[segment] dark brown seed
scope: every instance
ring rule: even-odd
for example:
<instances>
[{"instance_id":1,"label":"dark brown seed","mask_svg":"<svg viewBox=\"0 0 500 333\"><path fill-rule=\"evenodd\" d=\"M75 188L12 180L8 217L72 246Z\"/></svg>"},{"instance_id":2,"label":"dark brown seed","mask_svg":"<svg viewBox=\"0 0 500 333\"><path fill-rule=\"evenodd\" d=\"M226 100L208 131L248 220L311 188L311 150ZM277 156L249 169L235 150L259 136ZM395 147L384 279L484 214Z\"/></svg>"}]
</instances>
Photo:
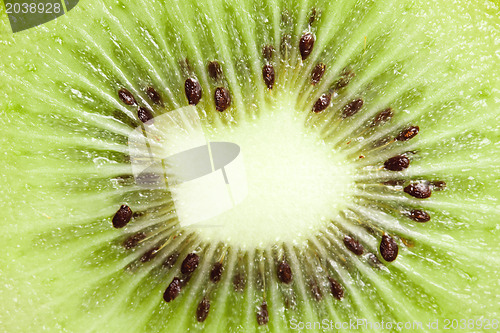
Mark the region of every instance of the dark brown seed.
<instances>
[{"instance_id":1,"label":"dark brown seed","mask_svg":"<svg viewBox=\"0 0 500 333\"><path fill-rule=\"evenodd\" d=\"M401 171L409 167L410 161L408 157L403 155L397 155L385 161L384 165L385 169L392 171Z\"/></svg>"},{"instance_id":2,"label":"dark brown seed","mask_svg":"<svg viewBox=\"0 0 500 333\"><path fill-rule=\"evenodd\" d=\"M210 77L216 81L221 79L223 74L221 66L218 61L210 61L208 65L208 72Z\"/></svg>"},{"instance_id":3,"label":"dark brown seed","mask_svg":"<svg viewBox=\"0 0 500 333\"><path fill-rule=\"evenodd\" d=\"M313 297L318 301L320 301L322 298L322 293L320 288L315 280L311 279L309 283Z\"/></svg>"},{"instance_id":4,"label":"dark brown seed","mask_svg":"<svg viewBox=\"0 0 500 333\"><path fill-rule=\"evenodd\" d=\"M224 87L219 87L215 90L214 97L215 104L217 111L223 112L224 111L230 106L231 102L231 98L228 90Z\"/></svg>"},{"instance_id":5,"label":"dark brown seed","mask_svg":"<svg viewBox=\"0 0 500 333\"><path fill-rule=\"evenodd\" d=\"M305 33L301 38L299 44L299 48L301 55L302 59L305 60L311 53L312 52L315 40L314 35L310 33Z\"/></svg>"},{"instance_id":6,"label":"dark brown seed","mask_svg":"<svg viewBox=\"0 0 500 333\"><path fill-rule=\"evenodd\" d=\"M122 102L126 104L127 105L135 105L136 103L136 101L134 97L130 91L124 88L122 88L118 91L118 95Z\"/></svg>"},{"instance_id":7,"label":"dark brown seed","mask_svg":"<svg viewBox=\"0 0 500 333\"><path fill-rule=\"evenodd\" d=\"M188 78L185 82L185 93L188 101L190 105L197 105L199 102L202 96L202 91L200 83L196 80L192 78Z\"/></svg>"},{"instance_id":8,"label":"dark brown seed","mask_svg":"<svg viewBox=\"0 0 500 333\"><path fill-rule=\"evenodd\" d=\"M330 284L330 289L332 294L336 299L341 300L344 296L344 292L343 288L338 281L330 277L328 277Z\"/></svg>"},{"instance_id":9,"label":"dark brown seed","mask_svg":"<svg viewBox=\"0 0 500 333\"><path fill-rule=\"evenodd\" d=\"M203 298L201 302L198 305L196 313L197 318L198 322L201 322L205 321L209 313L210 307L210 302L207 298Z\"/></svg>"},{"instance_id":10,"label":"dark brown seed","mask_svg":"<svg viewBox=\"0 0 500 333\"><path fill-rule=\"evenodd\" d=\"M122 205L119 209L115 214L112 220L112 223L115 228L121 228L125 226L131 219L133 213L131 209L126 205Z\"/></svg>"},{"instance_id":11,"label":"dark brown seed","mask_svg":"<svg viewBox=\"0 0 500 333\"><path fill-rule=\"evenodd\" d=\"M161 105L163 104L162 99L160 95L153 87L149 86L146 90L146 92L148 96L155 104Z\"/></svg>"},{"instance_id":12,"label":"dark brown seed","mask_svg":"<svg viewBox=\"0 0 500 333\"><path fill-rule=\"evenodd\" d=\"M272 89L275 81L275 73L274 69L272 65L265 65L262 70L262 73L264 81L268 89Z\"/></svg>"},{"instance_id":13,"label":"dark brown seed","mask_svg":"<svg viewBox=\"0 0 500 333\"><path fill-rule=\"evenodd\" d=\"M146 252L141 256L140 261L144 263L147 262L148 262L154 258L159 252L159 246L158 246L151 249Z\"/></svg>"},{"instance_id":14,"label":"dark brown seed","mask_svg":"<svg viewBox=\"0 0 500 333\"><path fill-rule=\"evenodd\" d=\"M179 256L179 254L178 252L174 252L164 261L163 266L167 267L168 268L172 268L175 264L176 263Z\"/></svg>"},{"instance_id":15,"label":"dark brown seed","mask_svg":"<svg viewBox=\"0 0 500 333\"><path fill-rule=\"evenodd\" d=\"M363 254L364 250L364 247L357 241L351 237L346 235L344 238L344 243L347 248L352 252L357 255L359 255Z\"/></svg>"},{"instance_id":16,"label":"dark brown seed","mask_svg":"<svg viewBox=\"0 0 500 333\"><path fill-rule=\"evenodd\" d=\"M384 234L382 237L380 245L380 252L383 259L389 262L391 262L395 260L398 254L398 246L396 242L393 238L389 236Z\"/></svg>"},{"instance_id":17,"label":"dark brown seed","mask_svg":"<svg viewBox=\"0 0 500 333\"><path fill-rule=\"evenodd\" d=\"M411 219L417 222L424 223L430 221L431 218L429 214L426 212L422 210L414 209L416 210L411 210L409 216Z\"/></svg>"},{"instance_id":18,"label":"dark brown seed","mask_svg":"<svg viewBox=\"0 0 500 333\"><path fill-rule=\"evenodd\" d=\"M245 276L243 274L239 273L238 273L234 276L233 280L233 284L235 291L239 292L243 292L246 284Z\"/></svg>"},{"instance_id":19,"label":"dark brown seed","mask_svg":"<svg viewBox=\"0 0 500 333\"><path fill-rule=\"evenodd\" d=\"M362 107L364 103L363 99L359 98L359 99L354 100L344 106L342 113L342 118L346 119L344 118L350 117L356 114Z\"/></svg>"},{"instance_id":20,"label":"dark brown seed","mask_svg":"<svg viewBox=\"0 0 500 333\"><path fill-rule=\"evenodd\" d=\"M274 54L275 49L274 48L272 45L264 45L262 51L263 57L268 61L272 61Z\"/></svg>"},{"instance_id":21,"label":"dark brown seed","mask_svg":"<svg viewBox=\"0 0 500 333\"><path fill-rule=\"evenodd\" d=\"M181 268L181 272L186 275L189 274L193 273L198 266L199 262L199 257L196 253L191 253L186 256L186 257L182 263Z\"/></svg>"},{"instance_id":22,"label":"dark brown seed","mask_svg":"<svg viewBox=\"0 0 500 333\"><path fill-rule=\"evenodd\" d=\"M181 290L181 282L179 278L175 277L174 278L165 291L163 297L166 302L169 302L175 299L179 294Z\"/></svg>"},{"instance_id":23,"label":"dark brown seed","mask_svg":"<svg viewBox=\"0 0 500 333\"><path fill-rule=\"evenodd\" d=\"M393 113L392 108L387 108L387 109L380 111L374 118L370 126L370 127L374 127L384 123L391 119L393 115Z\"/></svg>"},{"instance_id":24,"label":"dark brown seed","mask_svg":"<svg viewBox=\"0 0 500 333\"><path fill-rule=\"evenodd\" d=\"M314 85L318 83L320 81L324 74L326 69L326 65L322 63L318 63L314 68L312 71L311 76L311 83Z\"/></svg>"},{"instance_id":25,"label":"dark brown seed","mask_svg":"<svg viewBox=\"0 0 500 333\"><path fill-rule=\"evenodd\" d=\"M277 271L278 277L280 281L286 284L289 284L292 280L292 273L291 269L289 265L286 261L281 261L278 265Z\"/></svg>"},{"instance_id":26,"label":"dark brown seed","mask_svg":"<svg viewBox=\"0 0 500 333\"><path fill-rule=\"evenodd\" d=\"M151 111L141 106L139 106L138 111L138 118L144 123L145 123L153 119L153 115L152 115Z\"/></svg>"},{"instance_id":27,"label":"dark brown seed","mask_svg":"<svg viewBox=\"0 0 500 333\"><path fill-rule=\"evenodd\" d=\"M406 141L411 139L417 135L419 131L419 127L417 126L409 126L401 131L395 138L396 141Z\"/></svg>"},{"instance_id":28,"label":"dark brown seed","mask_svg":"<svg viewBox=\"0 0 500 333\"><path fill-rule=\"evenodd\" d=\"M416 198L421 199L429 198L431 195L431 189L429 185L429 184L423 182L419 182L417 183L412 183L407 186L404 188L404 192Z\"/></svg>"},{"instance_id":29,"label":"dark brown seed","mask_svg":"<svg viewBox=\"0 0 500 333\"><path fill-rule=\"evenodd\" d=\"M330 105L331 99L331 94L324 94L320 96L313 106L312 111L316 113L319 113L323 111Z\"/></svg>"},{"instance_id":30,"label":"dark brown seed","mask_svg":"<svg viewBox=\"0 0 500 333\"><path fill-rule=\"evenodd\" d=\"M445 181L432 181L430 184L432 185L433 189L438 191L443 190L445 189L447 185Z\"/></svg>"},{"instance_id":31,"label":"dark brown seed","mask_svg":"<svg viewBox=\"0 0 500 333\"><path fill-rule=\"evenodd\" d=\"M222 274L223 270L223 266L222 263L218 262L216 262L213 267L210 273L210 278L212 282L216 283L220 281Z\"/></svg>"},{"instance_id":32,"label":"dark brown seed","mask_svg":"<svg viewBox=\"0 0 500 333\"><path fill-rule=\"evenodd\" d=\"M312 8L311 13L309 19L309 24L312 25L316 19L317 15L317 12L315 8Z\"/></svg>"},{"instance_id":33,"label":"dark brown seed","mask_svg":"<svg viewBox=\"0 0 500 333\"><path fill-rule=\"evenodd\" d=\"M267 324L269 320L269 316L267 307L267 303L264 301L257 312L257 321L259 325L265 325Z\"/></svg>"},{"instance_id":34,"label":"dark brown seed","mask_svg":"<svg viewBox=\"0 0 500 333\"><path fill-rule=\"evenodd\" d=\"M128 250L138 245L140 241L146 238L146 234L143 232L139 232L127 238L123 243L124 248Z\"/></svg>"}]
</instances>

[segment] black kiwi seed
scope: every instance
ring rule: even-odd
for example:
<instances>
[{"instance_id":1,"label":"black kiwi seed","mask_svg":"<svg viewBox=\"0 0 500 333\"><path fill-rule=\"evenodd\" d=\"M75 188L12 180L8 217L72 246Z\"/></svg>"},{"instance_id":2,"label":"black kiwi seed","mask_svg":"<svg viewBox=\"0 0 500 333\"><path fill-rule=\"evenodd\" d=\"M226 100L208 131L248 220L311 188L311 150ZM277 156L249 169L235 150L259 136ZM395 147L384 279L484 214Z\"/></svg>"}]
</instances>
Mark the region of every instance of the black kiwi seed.
<instances>
[{"instance_id":1,"label":"black kiwi seed","mask_svg":"<svg viewBox=\"0 0 500 333\"><path fill-rule=\"evenodd\" d=\"M272 89L275 81L275 73L274 68L273 66L268 64L268 65L263 66L262 73L263 78L266 85L268 89Z\"/></svg>"},{"instance_id":2,"label":"black kiwi seed","mask_svg":"<svg viewBox=\"0 0 500 333\"><path fill-rule=\"evenodd\" d=\"M203 298L198 305L196 313L196 315L198 322L201 322L205 321L209 313L210 307L210 302L207 298Z\"/></svg>"},{"instance_id":3,"label":"black kiwi seed","mask_svg":"<svg viewBox=\"0 0 500 333\"><path fill-rule=\"evenodd\" d=\"M130 91L125 88L121 88L118 92L118 95L121 101L127 105L135 105L136 103L136 101L134 97Z\"/></svg>"},{"instance_id":4,"label":"black kiwi seed","mask_svg":"<svg viewBox=\"0 0 500 333\"><path fill-rule=\"evenodd\" d=\"M139 232L137 233L132 235L126 239L123 243L123 247L128 250L138 245L140 241L146 238L146 234L143 232Z\"/></svg>"},{"instance_id":5,"label":"black kiwi seed","mask_svg":"<svg viewBox=\"0 0 500 333\"><path fill-rule=\"evenodd\" d=\"M263 56L267 61L271 61L273 58L275 49L274 48L272 45L264 45L262 51Z\"/></svg>"},{"instance_id":6,"label":"black kiwi seed","mask_svg":"<svg viewBox=\"0 0 500 333\"><path fill-rule=\"evenodd\" d=\"M210 278L212 282L216 283L220 281L222 274L223 270L223 266L222 263L218 262L216 262L213 267L210 273Z\"/></svg>"},{"instance_id":7,"label":"black kiwi seed","mask_svg":"<svg viewBox=\"0 0 500 333\"><path fill-rule=\"evenodd\" d=\"M431 184L433 188L434 189L438 191L443 190L445 189L447 185L445 181L433 181L429 184Z\"/></svg>"},{"instance_id":8,"label":"black kiwi seed","mask_svg":"<svg viewBox=\"0 0 500 333\"><path fill-rule=\"evenodd\" d=\"M404 188L404 192L416 198L421 199L429 198L431 195L431 189L428 183L420 182L416 182L418 183L412 183L407 186Z\"/></svg>"},{"instance_id":9,"label":"black kiwi seed","mask_svg":"<svg viewBox=\"0 0 500 333\"><path fill-rule=\"evenodd\" d=\"M406 141L411 139L417 135L419 131L419 127L417 126L409 126L401 131L395 138L396 141Z\"/></svg>"},{"instance_id":10,"label":"black kiwi seed","mask_svg":"<svg viewBox=\"0 0 500 333\"><path fill-rule=\"evenodd\" d=\"M257 321L259 325L265 325L267 324L269 320L269 316L267 307L267 303L264 301L260 306L258 311L257 312Z\"/></svg>"},{"instance_id":11,"label":"black kiwi seed","mask_svg":"<svg viewBox=\"0 0 500 333\"><path fill-rule=\"evenodd\" d=\"M149 86L148 88L147 86L146 92L148 96L154 104L161 105L163 104L162 99L160 95L153 87Z\"/></svg>"},{"instance_id":12,"label":"black kiwi seed","mask_svg":"<svg viewBox=\"0 0 500 333\"><path fill-rule=\"evenodd\" d=\"M330 283L330 290L332 294L336 299L341 300L344 296L344 292L343 288L340 283L331 277L328 277L328 279Z\"/></svg>"},{"instance_id":13,"label":"black kiwi seed","mask_svg":"<svg viewBox=\"0 0 500 333\"><path fill-rule=\"evenodd\" d=\"M305 33L301 38L299 44L299 48L301 55L302 59L305 60L311 53L312 52L315 40L314 35L310 33Z\"/></svg>"},{"instance_id":14,"label":"black kiwi seed","mask_svg":"<svg viewBox=\"0 0 500 333\"><path fill-rule=\"evenodd\" d=\"M410 211L409 216L411 219L417 222L424 223L430 221L431 217L430 216L428 213L422 210L416 209Z\"/></svg>"},{"instance_id":15,"label":"black kiwi seed","mask_svg":"<svg viewBox=\"0 0 500 333\"><path fill-rule=\"evenodd\" d=\"M326 65L322 63L318 63L314 68L312 71L311 76L311 84L315 85L316 84L320 81L324 74L326 69Z\"/></svg>"},{"instance_id":16,"label":"black kiwi seed","mask_svg":"<svg viewBox=\"0 0 500 333\"><path fill-rule=\"evenodd\" d=\"M230 106L231 102L231 98L228 90L224 87L219 87L215 90L214 97L215 104L217 111L223 112L224 111Z\"/></svg>"},{"instance_id":17,"label":"black kiwi seed","mask_svg":"<svg viewBox=\"0 0 500 333\"><path fill-rule=\"evenodd\" d=\"M289 284L292 280L292 273L291 269L289 265L286 261L282 261L278 264L277 273L278 277L280 281L286 284Z\"/></svg>"},{"instance_id":18,"label":"black kiwi seed","mask_svg":"<svg viewBox=\"0 0 500 333\"><path fill-rule=\"evenodd\" d=\"M311 292L316 301L320 301L322 298L322 293L317 283L314 279L312 279L309 281L309 285L311 289Z\"/></svg>"},{"instance_id":19,"label":"black kiwi seed","mask_svg":"<svg viewBox=\"0 0 500 333\"><path fill-rule=\"evenodd\" d=\"M144 123L145 123L153 119L153 115L152 115L151 111L141 106L139 106L138 111L138 118Z\"/></svg>"},{"instance_id":20,"label":"black kiwi seed","mask_svg":"<svg viewBox=\"0 0 500 333\"><path fill-rule=\"evenodd\" d=\"M352 101L344 106L342 113L342 118L346 119L344 118L350 117L356 114L362 107L364 103L363 99L359 98L357 99Z\"/></svg>"},{"instance_id":21,"label":"black kiwi seed","mask_svg":"<svg viewBox=\"0 0 500 333\"><path fill-rule=\"evenodd\" d=\"M160 246L157 246L151 249L146 252L141 256L140 261L144 263L147 262L148 262L154 258L158 253L160 248Z\"/></svg>"},{"instance_id":22,"label":"black kiwi seed","mask_svg":"<svg viewBox=\"0 0 500 333\"><path fill-rule=\"evenodd\" d=\"M327 93L320 96L313 106L312 111L316 113L319 113L323 111L330 105L331 99L331 94Z\"/></svg>"},{"instance_id":23,"label":"black kiwi seed","mask_svg":"<svg viewBox=\"0 0 500 333\"><path fill-rule=\"evenodd\" d=\"M384 123L391 119L393 115L393 111L392 108L388 108L379 112L374 118L370 126L370 127L374 127Z\"/></svg>"},{"instance_id":24,"label":"black kiwi seed","mask_svg":"<svg viewBox=\"0 0 500 333\"><path fill-rule=\"evenodd\" d=\"M216 61L210 61L208 65L208 72L210 77L216 81L221 79L222 77L222 69L220 64Z\"/></svg>"},{"instance_id":25,"label":"black kiwi seed","mask_svg":"<svg viewBox=\"0 0 500 333\"><path fill-rule=\"evenodd\" d=\"M164 261L163 266L168 268L172 268L175 264L176 263L179 256L179 253L177 252L175 252L168 256L166 260Z\"/></svg>"},{"instance_id":26,"label":"black kiwi seed","mask_svg":"<svg viewBox=\"0 0 500 333\"><path fill-rule=\"evenodd\" d=\"M391 262L395 260L398 254L398 246L396 242L393 238L389 236L384 234L382 237L380 245L380 252L383 259L389 262Z\"/></svg>"},{"instance_id":27,"label":"black kiwi seed","mask_svg":"<svg viewBox=\"0 0 500 333\"><path fill-rule=\"evenodd\" d=\"M200 83L196 80L192 78L188 78L185 82L185 93L188 101L190 105L197 105L199 102L202 96L202 91Z\"/></svg>"},{"instance_id":28,"label":"black kiwi seed","mask_svg":"<svg viewBox=\"0 0 500 333\"><path fill-rule=\"evenodd\" d=\"M131 220L133 212L132 211L129 206L125 205L121 205L121 206L115 214L112 220L112 223L115 228L122 228Z\"/></svg>"},{"instance_id":29,"label":"black kiwi seed","mask_svg":"<svg viewBox=\"0 0 500 333\"><path fill-rule=\"evenodd\" d=\"M410 161L408 157L403 155L397 155L393 157L392 157L385 161L384 165L385 169L392 171L401 171L409 167Z\"/></svg>"},{"instance_id":30,"label":"black kiwi seed","mask_svg":"<svg viewBox=\"0 0 500 333\"><path fill-rule=\"evenodd\" d=\"M165 291L163 297L166 302L169 302L175 299L179 294L181 290L181 281L178 277L174 277L174 278Z\"/></svg>"},{"instance_id":31,"label":"black kiwi seed","mask_svg":"<svg viewBox=\"0 0 500 333\"><path fill-rule=\"evenodd\" d=\"M182 263L181 268L181 272L186 275L193 273L198 266L199 262L199 257L197 254L193 253L189 253L186 257Z\"/></svg>"},{"instance_id":32,"label":"black kiwi seed","mask_svg":"<svg viewBox=\"0 0 500 333\"><path fill-rule=\"evenodd\" d=\"M244 289L246 284L245 276L243 274L239 273L238 273L234 276L233 281L233 286L235 291L239 292L243 292Z\"/></svg>"},{"instance_id":33,"label":"black kiwi seed","mask_svg":"<svg viewBox=\"0 0 500 333\"><path fill-rule=\"evenodd\" d=\"M363 254L364 250L364 247L357 241L351 237L346 235L344 238L344 243L347 248L352 252L357 255L359 255Z\"/></svg>"}]
</instances>

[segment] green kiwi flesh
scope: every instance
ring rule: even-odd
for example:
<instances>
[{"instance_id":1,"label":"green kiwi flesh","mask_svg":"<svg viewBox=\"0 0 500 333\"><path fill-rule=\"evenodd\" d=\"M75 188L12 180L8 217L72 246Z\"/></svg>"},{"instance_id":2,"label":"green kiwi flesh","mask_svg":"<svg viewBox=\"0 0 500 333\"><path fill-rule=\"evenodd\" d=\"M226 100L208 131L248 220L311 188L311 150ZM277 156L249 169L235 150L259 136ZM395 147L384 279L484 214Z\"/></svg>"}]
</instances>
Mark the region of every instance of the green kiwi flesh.
<instances>
[{"instance_id":1,"label":"green kiwi flesh","mask_svg":"<svg viewBox=\"0 0 500 333\"><path fill-rule=\"evenodd\" d=\"M198 1L83 1L68 14L44 25L21 33L1 36L0 85L1 250L0 263L0 328L5 331L183 332L187 331L228 332L319 330L326 326L358 319L373 323L422 323L421 331L434 331L425 325L438 320L441 329L445 319L475 320L471 332L498 319L499 232L500 40L500 10L497 3L390 1L282 1L268 2L239 0L232 2ZM129 141L130 132L161 116L190 105L197 113L208 141L234 142L241 147L249 187L247 199L231 210L211 219L219 228L187 227L178 218L170 189L145 189L137 185L132 171Z\"/></svg>"}]
</instances>

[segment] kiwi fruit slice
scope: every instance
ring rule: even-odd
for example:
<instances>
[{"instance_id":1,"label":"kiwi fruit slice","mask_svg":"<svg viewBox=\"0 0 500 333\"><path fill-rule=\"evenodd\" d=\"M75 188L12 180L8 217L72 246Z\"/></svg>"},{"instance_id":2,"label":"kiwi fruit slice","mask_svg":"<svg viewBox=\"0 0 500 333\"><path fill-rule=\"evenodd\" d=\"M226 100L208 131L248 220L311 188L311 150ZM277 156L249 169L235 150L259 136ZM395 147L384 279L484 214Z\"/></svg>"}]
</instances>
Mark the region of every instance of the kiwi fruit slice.
<instances>
[{"instance_id":1,"label":"kiwi fruit slice","mask_svg":"<svg viewBox=\"0 0 500 333\"><path fill-rule=\"evenodd\" d=\"M0 327L7 332L46 331L79 332L283 331L339 329L338 323L357 321L401 332L395 323L415 323L420 331L435 331L429 322L443 330L447 319L466 323L468 332L498 326L499 208L500 10L497 2L403 1L150 1L83 1L69 13L40 27L12 35L2 34L0 69L0 148L1 186ZM172 186L147 186L165 178L146 173L139 183L133 167L130 132L145 133L178 110L190 110L179 124L158 131L158 136L199 121L205 140L237 144L244 167L248 193L237 205L199 224L185 225ZM152 140L143 154L160 161L161 144ZM377 327L358 326L357 330L371 332Z\"/></svg>"}]
</instances>

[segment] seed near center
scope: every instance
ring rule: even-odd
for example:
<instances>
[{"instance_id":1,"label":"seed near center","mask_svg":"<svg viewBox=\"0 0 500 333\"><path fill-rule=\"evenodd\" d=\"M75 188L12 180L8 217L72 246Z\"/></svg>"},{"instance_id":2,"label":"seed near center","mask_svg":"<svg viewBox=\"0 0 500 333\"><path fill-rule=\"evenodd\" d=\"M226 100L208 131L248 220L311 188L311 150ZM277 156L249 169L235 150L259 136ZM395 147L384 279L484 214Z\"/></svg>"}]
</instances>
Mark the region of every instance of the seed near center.
<instances>
[{"instance_id":1,"label":"seed near center","mask_svg":"<svg viewBox=\"0 0 500 333\"><path fill-rule=\"evenodd\" d=\"M245 199L233 208L206 221L205 225L217 225L217 227L192 227L201 237L215 241L222 241L234 247L261 247L278 242L299 242L320 230L325 230L324 225L336 217L349 201L349 195L352 184L350 173L351 168L345 163L345 157L321 141L314 130L306 129L302 118L297 116L292 105L282 105L278 107L263 111L261 116L257 119L243 121L239 126L233 129L226 128L214 130L209 140L233 142L240 146L247 180L248 194Z\"/></svg>"}]
</instances>

